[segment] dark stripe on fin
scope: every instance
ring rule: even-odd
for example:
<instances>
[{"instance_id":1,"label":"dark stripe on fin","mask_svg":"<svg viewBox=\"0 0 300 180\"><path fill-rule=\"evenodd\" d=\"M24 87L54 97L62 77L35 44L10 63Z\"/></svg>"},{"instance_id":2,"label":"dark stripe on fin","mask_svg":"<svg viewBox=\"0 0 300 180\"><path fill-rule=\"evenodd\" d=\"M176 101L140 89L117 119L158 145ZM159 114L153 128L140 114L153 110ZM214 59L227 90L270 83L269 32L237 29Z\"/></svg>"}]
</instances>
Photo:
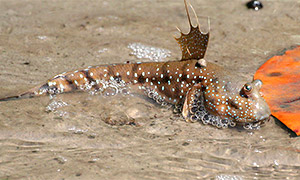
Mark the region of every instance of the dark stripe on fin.
<instances>
[{"instance_id":1,"label":"dark stripe on fin","mask_svg":"<svg viewBox=\"0 0 300 180\"><path fill-rule=\"evenodd\" d=\"M65 76L64 78L70 87L72 87L73 90L75 90L79 88L74 84L72 80L70 80L68 76Z\"/></svg>"},{"instance_id":2,"label":"dark stripe on fin","mask_svg":"<svg viewBox=\"0 0 300 180\"><path fill-rule=\"evenodd\" d=\"M138 79L138 82L142 84L146 83L145 82L145 76L144 78L141 74Z\"/></svg>"},{"instance_id":3,"label":"dark stripe on fin","mask_svg":"<svg viewBox=\"0 0 300 180\"><path fill-rule=\"evenodd\" d=\"M92 86L94 88L97 90L101 89L100 88L99 84L97 84L95 79L92 77L90 75L89 71L84 71L86 70L82 71L91 85L92 82L94 82ZM111 68L112 67L108 66L109 73L111 73ZM110 76L112 76L111 74Z\"/></svg>"},{"instance_id":4,"label":"dark stripe on fin","mask_svg":"<svg viewBox=\"0 0 300 180\"><path fill-rule=\"evenodd\" d=\"M136 63L132 65L132 71L131 71L133 74L136 73L139 65L140 64L136 64Z\"/></svg>"},{"instance_id":5,"label":"dark stripe on fin","mask_svg":"<svg viewBox=\"0 0 300 180\"><path fill-rule=\"evenodd\" d=\"M95 82L94 78L93 78L90 76L88 71L84 70L80 72L84 73L85 76L89 82L89 83L94 82Z\"/></svg>"},{"instance_id":6,"label":"dark stripe on fin","mask_svg":"<svg viewBox=\"0 0 300 180\"><path fill-rule=\"evenodd\" d=\"M107 73L109 77L112 76L116 75L115 74L114 71L115 65L111 65L113 66L107 66L108 72Z\"/></svg>"}]
</instances>

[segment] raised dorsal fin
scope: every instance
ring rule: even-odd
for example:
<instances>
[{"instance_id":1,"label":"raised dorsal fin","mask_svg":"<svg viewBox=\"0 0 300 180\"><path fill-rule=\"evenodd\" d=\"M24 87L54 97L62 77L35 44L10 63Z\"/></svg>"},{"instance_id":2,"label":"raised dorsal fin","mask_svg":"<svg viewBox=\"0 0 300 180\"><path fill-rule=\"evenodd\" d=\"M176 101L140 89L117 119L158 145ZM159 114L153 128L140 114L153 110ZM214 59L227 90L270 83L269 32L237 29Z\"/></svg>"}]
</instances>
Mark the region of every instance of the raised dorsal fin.
<instances>
[{"instance_id":1,"label":"raised dorsal fin","mask_svg":"<svg viewBox=\"0 0 300 180\"><path fill-rule=\"evenodd\" d=\"M192 25L188 9L186 0L184 0L188 19L190 26L190 32L187 34L181 33L183 32L179 29L178 29L181 34L180 38L175 38L178 43L180 46L182 53L182 60L198 59L202 59L204 56L207 48L209 36L209 32L205 34L200 31L200 29L198 19L194 10L192 6L190 4L190 6L194 13L196 17L197 21L197 26L195 27Z\"/></svg>"}]
</instances>

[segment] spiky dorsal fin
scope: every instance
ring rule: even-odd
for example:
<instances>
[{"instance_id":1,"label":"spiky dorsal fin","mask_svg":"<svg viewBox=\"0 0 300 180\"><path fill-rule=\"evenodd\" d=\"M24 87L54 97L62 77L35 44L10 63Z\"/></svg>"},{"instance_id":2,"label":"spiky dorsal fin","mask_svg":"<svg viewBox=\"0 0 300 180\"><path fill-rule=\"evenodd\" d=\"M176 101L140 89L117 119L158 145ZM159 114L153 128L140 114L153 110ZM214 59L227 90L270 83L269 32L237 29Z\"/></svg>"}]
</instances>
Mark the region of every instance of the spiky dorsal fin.
<instances>
[{"instance_id":1,"label":"spiky dorsal fin","mask_svg":"<svg viewBox=\"0 0 300 180\"><path fill-rule=\"evenodd\" d=\"M200 31L200 29L198 19L194 10L192 6L190 4L190 6L194 13L197 19L197 26L195 27L191 24L191 20L190 18L186 0L184 0L188 19L190 26L190 32L187 34L181 33L183 32L179 29L178 29L181 34L180 38L175 38L178 43L180 46L182 53L182 60L198 59L202 59L204 56L207 48L209 36L209 32L205 34Z\"/></svg>"}]
</instances>

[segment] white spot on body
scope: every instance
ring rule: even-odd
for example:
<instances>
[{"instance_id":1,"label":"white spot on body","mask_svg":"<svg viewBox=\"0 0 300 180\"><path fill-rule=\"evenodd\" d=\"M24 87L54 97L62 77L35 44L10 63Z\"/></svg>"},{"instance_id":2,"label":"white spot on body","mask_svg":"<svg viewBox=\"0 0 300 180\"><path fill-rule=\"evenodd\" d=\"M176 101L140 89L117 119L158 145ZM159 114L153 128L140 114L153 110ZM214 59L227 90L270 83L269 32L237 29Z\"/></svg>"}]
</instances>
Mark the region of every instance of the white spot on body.
<instances>
[{"instance_id":1,"label":"white spot on body","mask_svg":"<svg viewBox=\"0 0 300 180\"><path fill-rule=\"evenodd\" d=\"M63 91L65 87L64 88L63 84L60 84L60 89Z\"/></svg>"},{"instance_id":2,"label":"white spot on body","mask_svg":"<svg viewBox=\"0 0 300 180\"><path fill-rule=\"evenodd\" d=\"M55 86L56 84L56 82L50 82L52 81L48 82L48 86Z\"/></svg>"}]
</instances>

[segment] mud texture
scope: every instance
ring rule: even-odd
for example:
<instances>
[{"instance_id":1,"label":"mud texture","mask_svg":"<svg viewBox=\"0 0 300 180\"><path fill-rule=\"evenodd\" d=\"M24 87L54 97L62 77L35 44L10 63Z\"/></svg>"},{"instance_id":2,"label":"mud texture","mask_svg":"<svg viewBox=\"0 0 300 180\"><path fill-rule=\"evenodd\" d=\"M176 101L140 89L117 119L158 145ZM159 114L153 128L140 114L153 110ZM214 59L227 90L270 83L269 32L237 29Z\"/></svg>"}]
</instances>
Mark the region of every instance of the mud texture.
<instances>
[{"instance_id":1,"label":"mud texture","mask_svg":"<svg viewBox=\"0 0 300 180\"><path fill-rule=\"evenodd\" d=\"M295 179L300 178L300 138L289 138L289 132L279 127L273 119L260 129L255 131L248 131L236 128L220 129L198 123L187 123L175 115L168 109L159 107L151 102L134 95L105 97L83 93L61 95L52 100L47 97L20 100L0 103L0 179L204 179ZM23 1L11 0L0 0L0 97L14 95L44 82L49 78L59 73L99 64L144 61L132 55L132 50L128 47L132 42L170 50L170 56L163 60L181 59L181 51L172 36L177 34L176 25L185 32L189 30L182 0L172 0L84 1L69 1L53 0L49 1L27 0ZM211 34L206 59L242 73L246 77L250 80L258 67L279 51L300 43L300 1L281 1L267 0L263 1L264 8L258 11L248 10L244 4L248 1L193 0L192 3L200 19L203 30L208 29L206 17L210 17L210 30ZM104 122L115 122L114 127ZM121 125L128 122L133 125Z\"/></svg>"}]
</instances>

